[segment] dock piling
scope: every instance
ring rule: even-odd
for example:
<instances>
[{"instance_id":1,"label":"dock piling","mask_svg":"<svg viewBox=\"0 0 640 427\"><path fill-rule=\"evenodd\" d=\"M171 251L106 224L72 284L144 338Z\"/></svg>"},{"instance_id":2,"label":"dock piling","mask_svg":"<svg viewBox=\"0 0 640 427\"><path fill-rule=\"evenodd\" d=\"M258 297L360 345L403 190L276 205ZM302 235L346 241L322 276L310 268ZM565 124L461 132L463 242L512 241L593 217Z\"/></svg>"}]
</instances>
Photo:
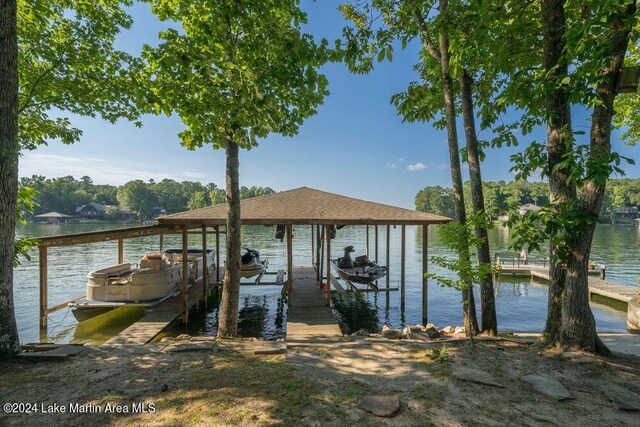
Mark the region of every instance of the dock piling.
<instances>
[{"instance_id":1,"label":"dock piling","mask_svg":"<svg viewBox=\"0 0 640 427\"><path fill-rule=\"evenodd\" d=\"M182 226L182 290L184 315L184 319L185 325L188 321L188 292L187 294L188 286L188 253L187 249L188 243L188 237L187 230L186 226Z\"/></svg>"},{"instance_id":2,"label":"dock piling","mask_svg":"<svg viewBox=\"0 0 640 427\"><path fill-rule=\"evenodd\" d=\"M331 285L330 281L331 275L331 243L330 226L326 226L325 232L326 240L326 269L327 276L326 291L326 305L330 307L331 301Z\"/></svg>"},{"instance_id":3,"label":"dock piling","mask_svg":"<svg viewBox=\"0 0 640 427\"><path fill-rule=\"evenodd\" d=\"M209 279L208 271L207 248L207 227L203 225L202 228L202 260L203 258L202 266L203 298L205 305L207 300Z\"/></svg>"},{"instance_id":4,"label":"dock piling","mask_svg":"<svg viewBox=\"0 0 640 427\"><path fill-rule=\"evenodd\" d=\"M401 291L401 310L404 311L405 303L405 278L406 274L405 269L406 258L405 254L406 238L406 226L402 224L401 229L401 267L400 265L401 273L400 285Z\"/></svg>"},{"instance_id":5,"label":"dock piling","mask_svg":"<svg viewBox=\"0 0 640 427\"><path fill-rule=\"evenodd\" d=\"M122 264L124 261L124 255L123 240L124 239L120 238L118 240L118 264Z\"/></svg>"},{"instance_id":6,"label":"dock piling","mask_svg":"<svg viewBox=\"0 0 640 427\"><path fill-rule=\"evenodd\" d=\"M48 322L47 316L48 302L48 267L47 246L39 246L39 284L40 298L39 323L40 329L46 333Z\"/></svg>"},{"instance_id":7,"label":"dock piling","mask_svg":"<svg viewBox=\"0 0 640 427\"><path fill-rule=\"evenodd\" d=\"M422 324L425 325L428 323L428 280L426 276L428 272L428 225L422 225L422 293Z\"/></svg>"}]
</instances>

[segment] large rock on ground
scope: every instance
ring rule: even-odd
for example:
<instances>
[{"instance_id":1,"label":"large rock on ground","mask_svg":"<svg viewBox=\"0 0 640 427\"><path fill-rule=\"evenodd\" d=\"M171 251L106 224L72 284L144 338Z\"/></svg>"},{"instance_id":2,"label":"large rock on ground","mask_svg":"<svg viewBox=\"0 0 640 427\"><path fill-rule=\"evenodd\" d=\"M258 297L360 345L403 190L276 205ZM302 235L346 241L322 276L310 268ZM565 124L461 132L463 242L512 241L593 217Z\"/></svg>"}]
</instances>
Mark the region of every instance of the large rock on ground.
<instances>
[{"instance_id":1,"label":"large rock on ground","mask_svg":"<svg viewBox=\"0 0 640 427\"><path fill-rule=\"evenodd\" d=\"M453 370L453 376L457 378L462 380L476 383L486 385L497 387L503 387L505 386L501 383L490 374L484 371L475 369L460 367L455 367Z\"/></svg>"},{"instance_id":2,"label":"large rock on ground","mask_svg":"<svg viewBox=\"0 0 640 427\"><path fill-rule=\"evenodd\" d=\"M379 395L377 396L365 396L361 398L358 404L359 408L380 417L391 417L397 414L401 408L399 399L397 395L383 396L385 395Z\"/></svg>"},{"instance_id":3,"label":"large rock on ground","mask_svg":"<svg viewBox=\"0 0 640 427\"><path fill-rule=\"evenodd\" d=\"M640 397L636 394L621 386L609 382L603 378L596 378L587 380L588 383L602 391L613 403L617 409L625 411L640 411Z\"/></svg>"},{"instance_id":4,"label":"large rock on ground","mask_svg":"<svg viewBox=\"0 0 640 427\"><path fill-rule=\"evenodd\" d=\"M533 375L526 375L520 379L532 385L536 391L558 400L565 400L571 398L571 393L558 381L548 377Z\"/></svg>"}]
</instances>

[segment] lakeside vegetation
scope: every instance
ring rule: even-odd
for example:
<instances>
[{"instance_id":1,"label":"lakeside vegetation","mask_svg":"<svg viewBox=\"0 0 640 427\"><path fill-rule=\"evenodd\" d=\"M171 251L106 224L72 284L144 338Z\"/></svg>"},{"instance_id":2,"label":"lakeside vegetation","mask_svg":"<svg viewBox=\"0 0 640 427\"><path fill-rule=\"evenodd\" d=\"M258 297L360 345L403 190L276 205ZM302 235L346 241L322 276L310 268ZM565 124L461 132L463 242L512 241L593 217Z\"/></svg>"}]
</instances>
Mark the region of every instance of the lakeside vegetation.
<instances>
[{"instance_id":1,"label":"lakeside vegetation","mask_svg":"<svg viewBox=\"0 0 640 427\"><path fill-rule=\"evenodd\" d=\"M69 176L49 178L39 175L20 178L20 188L29 187L38 192L33 199L36 204L33 209L33 215L49 212L56 212L73 215L77 207L93 202L112 207L106 210L105 219L118 219L116 206L126 206L141 219L153 216L154 208L161 207L168 213L172 213L205 207L225 202L225 190L220 188L214 183L203 184L195 181L177 181L172 179L150 180L146 182L139 180L130 181L120 186L101 184L95 184L90 176L84 176L79 179ZM275 193L271 187L243 186L240 190L240 198L243 199Z\"/></svg>"},{"instance_id":2,"label":"lakeside vegetation","mask_svg":"<svg viewBox=\"0 0 640 427\"><path fill-rule=\"evenodd\" d=\"M502 181L483 181L485 211L491 216L495 217L507 214L511 208L527 204L542 206L549 203L548 183L540 182L514 181L508 182ZM610 180L606 187L599 219L604 222L611 222L616 208L640 206L640 179L621 178ZM455 202L454 193L451 188L439 186L427 186L418 192L415 197L415 210L453 217L455 213ZM467 212L471 212L470 182L468 181L464 184L465 204Z\"/></svg>"}]
</instances>

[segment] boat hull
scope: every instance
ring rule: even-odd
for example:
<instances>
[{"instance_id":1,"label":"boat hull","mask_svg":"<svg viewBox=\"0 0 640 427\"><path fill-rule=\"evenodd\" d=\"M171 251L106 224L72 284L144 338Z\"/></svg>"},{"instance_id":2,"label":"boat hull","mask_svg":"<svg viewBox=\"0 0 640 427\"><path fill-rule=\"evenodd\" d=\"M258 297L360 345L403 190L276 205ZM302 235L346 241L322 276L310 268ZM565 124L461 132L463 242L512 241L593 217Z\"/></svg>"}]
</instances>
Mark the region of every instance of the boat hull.
<instances>
[{"instance_id":1,"label":"boat hull","mask_svg":"<svg viewBox=\"0 0 640 427\"><path fill-rule=\"evenodd\" d=\"M87 299L91 301L109 302L144 301L153 300L161 298L176 291L182 280L182 272L180 266L174 266L160 271L145 271L145 269L134 269L127 275L123 275L117 280L105 278L100 274L96 275L89 274L86 290L87 290Z\"/></svg>"},{"instance_id":2,"label":"boat hull","mask_svg":"<svg viewBox=\"0 0 640 427\"><path fill-rule=\"evenodd\" d=\"M366 284L368 285L386 276L387 272L387 266L379 266L375 263L372 262L359 264L360 263L354 263L354 268L342 268L338 267L339 260L332 260L331 262L341 279L354 283Z\"/></svg>"}]
</instances>

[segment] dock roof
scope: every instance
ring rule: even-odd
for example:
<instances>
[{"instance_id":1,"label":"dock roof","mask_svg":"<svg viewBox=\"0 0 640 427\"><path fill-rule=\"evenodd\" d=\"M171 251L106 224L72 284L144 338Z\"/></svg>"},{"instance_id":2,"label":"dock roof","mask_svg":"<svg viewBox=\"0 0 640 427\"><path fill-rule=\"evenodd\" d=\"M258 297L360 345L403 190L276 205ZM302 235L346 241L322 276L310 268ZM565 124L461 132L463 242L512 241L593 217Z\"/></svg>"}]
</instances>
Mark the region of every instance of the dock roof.
<instances>
[{"instance_id":1,"label":"dock roof","mask_svg":"<svg viewBox=\"0 0 640 427\"><path fill-rule=\"evenodd\" d=\"M305 224L336 225L419 225L449 223L451 219L446 217L344 196L306 187L299 188L268 195L241 200L241 222L246 225ZM158 217L159 224L167 226L176 225L194 226L199 225L225 225L227 218L227 204L219 204L214 206Z\"/></svg>"},{"instance_id":2,"label":"dock roof","mask_svg":"<svg viewBox=\"0 0 640 427\"><path fill-rule=\"evenodd\" d=\"M69 215L64 214L57 212L48 212L50 213L46 213L39 215L34 216L37 218L73 218Z\"/></svg>"}]
</instances>

